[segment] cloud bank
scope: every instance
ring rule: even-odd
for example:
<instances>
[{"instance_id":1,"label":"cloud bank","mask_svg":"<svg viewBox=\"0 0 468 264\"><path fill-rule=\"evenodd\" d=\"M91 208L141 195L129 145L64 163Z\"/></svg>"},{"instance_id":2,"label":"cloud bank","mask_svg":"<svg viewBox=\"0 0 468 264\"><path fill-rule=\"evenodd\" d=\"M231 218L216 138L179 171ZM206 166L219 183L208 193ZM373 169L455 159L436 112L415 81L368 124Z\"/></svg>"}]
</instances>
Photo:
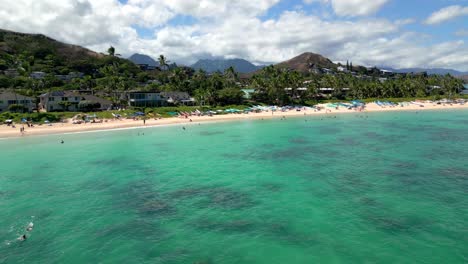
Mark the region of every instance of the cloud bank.
<instances>
[{"instance_id":1,"label":"cloud bank","mask_svg":"<svg viewBox=\"0 0 468 264\"><path fill-rule=\"evenodd\" d=\"M257 63L276 63L308 51L322 54L336 61L352 60L354 64L362 64L367 66L380 65L395 67L441 67L468 70L468 55L466 42L457 40L428 45L425 41L429 36L403 30L403 26L414 22L413 18L394 21L368 16L377 13L389 1L385 0L366 1L360 0L315 0L331 6L339 19L332 20L309 14L302 9L284 10L274 17L267 16L269 10L280 2L280 0L129 0L125 4L115 0L40 0L36 1L22 0L0 0L0 28L32 33L41 33L62 41L85 46L96 51L105 51L111 45L115 46L118 53L128 56L134 53L142 53L156 57L163 53L172 61L185 64L190 64L201 58L213 57L244 58ZM180 17L191 17L191 23L172 23ZM440 14L430 21L445 21Z\"/></svg>"}]
</instances>

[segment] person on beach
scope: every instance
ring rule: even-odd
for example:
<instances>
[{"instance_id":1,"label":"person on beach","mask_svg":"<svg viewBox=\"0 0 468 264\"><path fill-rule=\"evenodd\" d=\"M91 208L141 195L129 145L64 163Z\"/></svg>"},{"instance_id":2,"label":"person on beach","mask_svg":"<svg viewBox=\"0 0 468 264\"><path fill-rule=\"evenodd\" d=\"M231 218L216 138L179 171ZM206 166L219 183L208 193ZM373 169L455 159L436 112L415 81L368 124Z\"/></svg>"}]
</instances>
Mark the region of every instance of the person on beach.
<instances>
[{"instance_id":1,"label":"person on beach","mask_svg":"<svg viewBox=\"0 0 468 264\"><path fill-rule=\"evenodd\" d=\"M145 126L146 123L146 119L144 117L143 119L143 123Z\"/></svg>"}]
</instances>

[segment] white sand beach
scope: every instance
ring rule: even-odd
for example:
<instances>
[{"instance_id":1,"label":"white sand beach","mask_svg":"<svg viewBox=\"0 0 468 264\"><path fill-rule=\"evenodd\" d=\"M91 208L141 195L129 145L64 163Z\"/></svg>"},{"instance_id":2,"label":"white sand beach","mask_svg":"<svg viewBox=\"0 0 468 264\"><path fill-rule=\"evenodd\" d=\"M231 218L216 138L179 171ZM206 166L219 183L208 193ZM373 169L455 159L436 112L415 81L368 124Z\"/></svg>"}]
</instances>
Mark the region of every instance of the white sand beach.
<instances>
[{"instance_id":1,"label":"white sand beach","mask_svg":"<svg viewBox=\"0 0 468 264\"><path fill-rule=\"evenodd\" d=\"M183 124L237 120L246 120L288 117L297 116L328 115L348 113L360 113L356 110L350 110L340 106L338 109L327 107L324 105L318 105L324 108L320 112L312 109L297 111L294 110L285 112L267 112L243 114L231 114L208 116L191 116L188 118L183 118L177 117L161 119L147 119L144 125L142 120L121 119L123 120L111 119L101 123L72 124L71 119L63 123L54 123L50 125L42 125L31 128L25 127L25 133L20 133L21 124L16 124L15 128L5 125L0 125L0 138L13 138L40 135L47 135L71 133L129 128L139 128ZM446 104L425 103L411 104L405 106L385 107L381 107L374 103L369 103L361 113L374 112L397 111L421 111L432 110L455 109L468 109L468 104L463 105L457 104L452 105Z\"/></svg>"}]
</instances>

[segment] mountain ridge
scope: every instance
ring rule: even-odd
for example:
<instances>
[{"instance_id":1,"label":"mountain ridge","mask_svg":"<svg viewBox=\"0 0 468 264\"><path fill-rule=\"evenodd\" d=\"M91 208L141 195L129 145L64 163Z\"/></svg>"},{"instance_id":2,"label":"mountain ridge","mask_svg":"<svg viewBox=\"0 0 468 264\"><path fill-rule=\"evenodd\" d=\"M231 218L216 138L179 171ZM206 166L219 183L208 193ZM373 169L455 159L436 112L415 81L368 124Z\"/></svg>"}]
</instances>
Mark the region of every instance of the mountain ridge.
<instances>
[{"instance_id":1,"label":"mountain ridge","mask_svg":"<svg viewBox=\"0 0 468 264\"><path fill-rule=\"evenodd\" d=\"M403 68L397 69L389 67L380 67L381 69L388 70L392 71L396 73L416 73L427 72L427 74L432 74L441 75L450 74L454 76L457 76L468 75L468 72L463 72L456 70L452 69L440 68Z\"/></svg>"}]
</instances>

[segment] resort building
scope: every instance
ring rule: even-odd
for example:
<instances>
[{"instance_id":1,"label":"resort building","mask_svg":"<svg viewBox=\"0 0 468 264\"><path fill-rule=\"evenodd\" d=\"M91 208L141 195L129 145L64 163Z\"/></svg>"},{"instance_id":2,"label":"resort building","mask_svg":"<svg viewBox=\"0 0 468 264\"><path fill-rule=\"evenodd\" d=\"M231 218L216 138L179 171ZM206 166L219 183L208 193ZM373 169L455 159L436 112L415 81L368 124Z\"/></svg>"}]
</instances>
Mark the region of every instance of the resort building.
<instances>
[{"instance_id":1,"label":"resort building","mask_svg":"<svg viewBox=\"0 0 468 264\"><path fill-rule=\"evenodd\" d=\"M75 92L67 91L56 91L52 92L46 93L40 96L39 110L48 112L53 111L80 111L79 105L81 101L86 101L98 104L100 105L94 110L107 110L112 108L112 102L108 100L91 95L83 95Z\"/></svg>"},{"instance_id":2,"label":"resort building","mask_svg":"<svg viewBox=\"0 0 468 264\"><path fill-rule=\"evenodd\" d=\"M182 104L183 105L194 105L196 104L196 100L190 96L187 92L161 92L160 94L163 99L169 104L174 105Z\"/></svg>"},{"instance_id":3,"label":"resort building","mask_svg":"<svg viewBox=\"0 0 468 264\"><path fill-rule=\"evenodd\" d=\"M21 112L31 112L34 108L35 104L34 103L34 98L21 95L11 92L2 92L4 93L0 93L0 112L12 110L17 111L19 111L19 109L11 109L13 105L18 105L23 106L23 108Z\"/></svg>"},{"instance_id":4,"label":"resort building","mask_svg":"<svg viewBox=\"0 0 468 264\"><path fill-rule=\"evenodd\" d=\"M129 106L136 107L158 107L167 105L167 101L163 98L162 99L161 93L157 92L128 92L125 96Z\"/></svg>"}]
</instances>

